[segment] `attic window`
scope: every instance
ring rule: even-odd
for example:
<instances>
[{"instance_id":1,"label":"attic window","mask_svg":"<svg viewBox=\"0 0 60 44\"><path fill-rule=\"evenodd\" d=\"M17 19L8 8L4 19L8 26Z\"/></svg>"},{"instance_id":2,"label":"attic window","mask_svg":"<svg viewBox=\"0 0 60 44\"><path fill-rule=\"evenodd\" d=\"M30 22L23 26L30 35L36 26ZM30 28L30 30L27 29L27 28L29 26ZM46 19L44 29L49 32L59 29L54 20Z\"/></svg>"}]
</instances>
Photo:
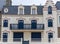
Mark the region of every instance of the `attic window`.
<instances>
[{"instance_id":1,"label":"attic window","mask_svg":"<svg viewBox=\"0 0 60 44\"><path fill-rule=\"evenodd\" d=\"M21 14L22 16L23 12L23 8L19 8L19 14Z\"/></svg>"},{"instance_id":2,"label":"attic window","mask_svg":"<svg viewBox=\"0 0 60 44\"><path fill-rule=\"evenodd\" d=\"M36 8L32 8L32 14L37 14L37 12Z\"/></svg>"}]
</instances>

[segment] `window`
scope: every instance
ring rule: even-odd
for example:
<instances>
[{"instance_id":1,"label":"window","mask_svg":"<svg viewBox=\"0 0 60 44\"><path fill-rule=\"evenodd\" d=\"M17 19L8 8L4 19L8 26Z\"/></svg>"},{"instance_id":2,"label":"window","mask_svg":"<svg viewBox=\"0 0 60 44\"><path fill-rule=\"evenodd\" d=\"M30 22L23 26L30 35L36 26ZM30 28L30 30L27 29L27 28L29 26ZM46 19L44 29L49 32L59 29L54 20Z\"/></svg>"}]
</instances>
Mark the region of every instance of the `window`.
<instances>
[{"instance_id":1,"label":"window","mask_svg":"<svg viewBox=\"0 0 60 44\"><path fill-rule=\"evenodd\" d=\"M32 14L36 14L36 12L37 12L35 8L32 8Z\"/></svg>"},{"instance_id":2,"label":"window","mask_svg":"<svg viewBox=\"0 0 60 44\"><path fill-rule=\"evenodd\" d=\"M54 20L50 19L48 21L48 27L53 27L53 21Z\"/></svg>"},{"instance_id":3,"label":"window","mask_svg":"<svg viewBox=\"0 0 60 44\"><path fill-rule=\"evenodd\" d=\"M52 14L52 7L50 5L48 8L48 14Z\"/></svg>"},{"instance_id":4,"label":"window","mask_svg":"<svg viewBox=\"0 0 60 44\"><path fill-rule=\"evenodd\" d=\"M23 20L19 20L18 23L18 29L23 29L24 27L24 21Z\"/></svg>"},{"instance_id":5,"label":"window","mask_svg":"<svg viewBox=\"0 0 60 44\"><path fill-rule=\"evenodd\" d=\"M21 41L21 38L23 38L23 32L14 32L13 35L13 41Z\"/></svg>"},{"instance_id":6,"label":"window","mask_svg":"<svg viewBox=\"0 0 60 44\"><path fill-rule=\"evenodd\" d=\"M53 33L48 33L48 41L51 42L51 38L53 38Z\"/></svg>"},{"instance_id":7,"label":"window","mask_svg":"<svg viewBox=\"0 0 60 44\"><path fill-rule=\"evenodd\" d=\"M41 39L41 32L32 32L31 35L31 40L36 41L42 40Z\"/></svg>"},{"instance_id":8,"label":"window","mask_svg":"<svg viewBox=\"0 0 60 44\"><path fill-rule=\"evenodd\" d=\"M31 29L36 29L37 27L37 21L36 20L32 20L31 23Z\"/></svg>"},{"instance_id":9,"label":"window","mask_svg":"<svg viewBox=\"0 0 60 44\"><path fill-rule=\"evenodd\" d=\"M19 14L21 14L22 16L23 12L23 8L20 8L19 10Z\"/></svg>"},{"instance_id":10,"label":"window","mask_svg":"<svg viewBox=\"0 0 60 44\"><path fill-rule=\"evenodd\" d=\"M60 22L60 15L59 17L59 24Z\"/></svg>"},{"instance_id":11,"label":"window","mask_svg":"<svg viewBox=\"0 0 60 44\"><path fill-rule=\"evenodd\" d=\"M8 38L8 33L3 33L3 42L7 42Z\"/></svg>"},{"instance_id":12,"label":"window","mask_svg":"<svg viewBox=\"0 0 60 44\"><path fill-rule=\"evenodd\" d=\"M3 27L8 27L8 20L4 20L3 23Z\"/></svg>"}]
</instances>

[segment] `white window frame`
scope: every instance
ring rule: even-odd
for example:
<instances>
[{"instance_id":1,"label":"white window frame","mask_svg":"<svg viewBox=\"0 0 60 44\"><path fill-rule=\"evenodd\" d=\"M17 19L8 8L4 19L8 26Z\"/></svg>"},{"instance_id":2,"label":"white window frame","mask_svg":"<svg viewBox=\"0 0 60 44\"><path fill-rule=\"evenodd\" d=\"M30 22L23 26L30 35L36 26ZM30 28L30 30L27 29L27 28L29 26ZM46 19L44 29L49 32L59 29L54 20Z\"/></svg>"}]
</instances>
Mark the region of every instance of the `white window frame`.
<instances>
[{"instance_id":1,"label":"white window frame","mask_svg":"<svg viewBox=\"0 0 60 44\"><path fill-rule=\"evenodd\" d=\"M33 9L35 9L35 13L34 13L36 16L37 12L37 8L34 4L31 8L31 14L34 14L32 13Z\"/></svg>"},{"instance_id":2,"label":"white window frame","mask_svg":"<svg viewBox=\"0 0 60 44\"><path fill-rule=\"evenodd\" d=\"M18 14L20 15L24 15L24 8L22 5L18 7ZM22 14L20 14L20 9L23 9L23 10Z\"/></svg>"}]
</instances>

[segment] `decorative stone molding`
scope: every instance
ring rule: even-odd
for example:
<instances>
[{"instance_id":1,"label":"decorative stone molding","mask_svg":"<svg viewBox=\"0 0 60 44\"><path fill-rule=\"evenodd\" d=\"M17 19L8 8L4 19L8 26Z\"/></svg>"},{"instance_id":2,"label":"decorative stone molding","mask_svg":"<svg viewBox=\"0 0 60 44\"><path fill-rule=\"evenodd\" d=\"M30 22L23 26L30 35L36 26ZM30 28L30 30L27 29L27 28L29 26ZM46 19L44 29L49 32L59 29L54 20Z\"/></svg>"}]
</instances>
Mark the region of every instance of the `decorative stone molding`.
<instances>
[{"instance_id":1,"label":"decorative stone molding","mask_svg":"<svg viewBox=\"0 0 60 44\"><path fill-rule=\"evenodd\" d=\"M43 11L47 11L48 9L49 8L45 7L44 6Z\"/></svg>"},{"instance_id":2,"label":"decorative stone molding","mask_svg":"<svg viewBox=\"0 0 60 44\"><path fill-rule=\"evenodd\" d=\"M50 16L46 18L47 20L50 19L54 19L54 18Z\"/></svg>"},{"instance_id":3,"label":"decorative stone molding","mask_svg":"<svg viewBox=\"0 0 60 44\"><path fill-rule=\"evenodd\" d=\"M1 32L5 33L10 33L10 31L4 30L4 31Z\"/></svg>"},{"instance_id":4,"label":"decorative stone molding","mask_svg":"<svg viewBox=\"0 0 60 44\"><path fill-rule=\"evenodd\" d=\"M55 33L55 31L50 30L48 31L45 32L47 33L51 32L49 33Z\"/></svg>"},{"instance_id":5,"label":"decorative stone molding","mask_svg":"<svg viewBox=\"0 0 60 44\"><path fill-rule=\"evenodd\" d=\"M15 20L27 20L24 18L18 18Z\"/></svg>"},{"instance_id":6,"label":"decorative stone molding","mask_svg":"<svg viewBox=\"0 0 60 44\"><path fill-rule=\"evenodd\" d=\"M31 17L33 18L29 18L29 20L39 20L39 18Z\"/></svg>"},{"instance_id":7,"label":"decorative stone molding","mask_svg":"<svg viewBox=\"0 0 60 44\"><path fill-rule=\"evenodd\" d=\"M10 18L4 17L4 18L1 19L5 20L10 20Z\"/></svg>"}]
</instances>

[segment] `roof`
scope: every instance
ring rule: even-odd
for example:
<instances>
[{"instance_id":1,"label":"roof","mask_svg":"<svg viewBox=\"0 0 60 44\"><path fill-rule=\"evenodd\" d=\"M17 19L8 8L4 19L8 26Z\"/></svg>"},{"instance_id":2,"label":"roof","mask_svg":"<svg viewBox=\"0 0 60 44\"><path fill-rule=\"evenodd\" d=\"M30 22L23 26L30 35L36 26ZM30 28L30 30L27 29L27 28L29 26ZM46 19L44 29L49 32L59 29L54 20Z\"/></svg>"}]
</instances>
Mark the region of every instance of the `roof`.
<instances>
[{"instance_id":1,"label":"roof","mask_svg":"<svg viewBox=\"0 0 60 44\"><path fill-rule=\"evenodd\" d=\"M4 6L2 10L2 14L17 14L18 12L18 6ZM6 13L4 12L4 8L8 8L8 12Z\"/></svg>"},{"instance_id":2,"label":"roof","mask_svg":"<svg viewBox=\"0 0 60 44\"><path fill-rule=\"evenodd\" d=\"M18 14L18 6L4 6L2 10L2 14ZM31 6L24 6L24 14L26 15L30 15L31 13ZM36 6L37 8L37 13L38 15L42 15L43 13L43 6ZM4 8L8 8L8 13L4 13Z\"/></svg>"},{"instance_id":3,"label":"roof","mask_svg":"<svg viewBox=\"0 0 60 44\"><path fill-rule=\"evenodd\" d=\"M60 1L57 1L56 6L57 10L60 10Z\"/></svg>"},{"instance_id":4,"label":"roof","mask_svg":"<svg viewBox=\"0 0 60 44\"><path fill-rule=\"evenodd\" d=\"M18 14L18 7L20 6L4 6L2 10L2 14L5 14L16 15ZM29 5L28 7L27 5L25 6L24 4L23 8L24 6L24 14L26 15L30 15L31 13L31 6ZM43 7L44 6L40 5L35 7L37 7L37 14L39 15L43 15ZM56 5L55 5L58 11L59 9L60 11L60 1L57 1ZM8 12L6 13L4 12L4 8L8 8Z\"/></svg>"}]
</instances>

